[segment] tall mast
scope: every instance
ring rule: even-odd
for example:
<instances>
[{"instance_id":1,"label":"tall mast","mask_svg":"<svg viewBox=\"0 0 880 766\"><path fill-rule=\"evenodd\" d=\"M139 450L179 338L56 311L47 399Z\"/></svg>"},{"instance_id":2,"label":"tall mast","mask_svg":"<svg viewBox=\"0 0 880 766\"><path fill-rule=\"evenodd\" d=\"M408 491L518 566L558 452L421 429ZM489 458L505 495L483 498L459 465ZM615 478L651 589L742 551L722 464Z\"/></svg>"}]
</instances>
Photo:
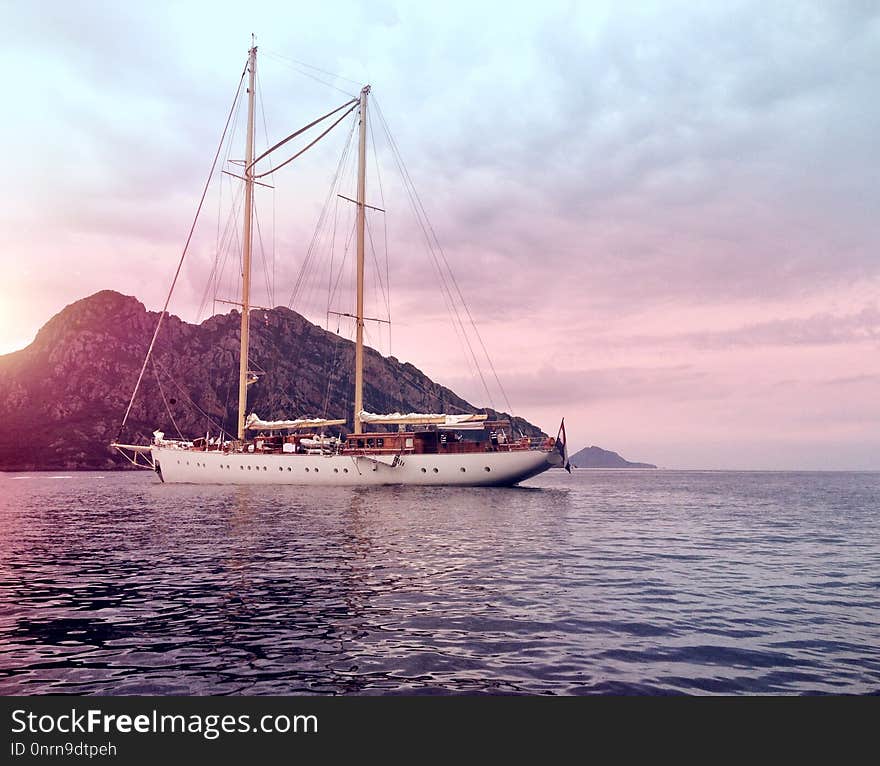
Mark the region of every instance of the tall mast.
<instances>
[{"instance_id":1,"label":"tall mast","mask_svg":"<svg viewBox=\"0 0 880 766\"><path fill-rule=\"evenodd\" d=\"M247 406L250 288L252 235L253 197L253 179L254 133L256 56L257 48L253 44L249 54L248 66L249 74L247 139L245 163L245 182L242 277L242 299L239 384L238 420L238 440L245 439L245 421Z\"/></svg>"},{"instance_id":2,"label":"tall mast","mask_svg":"<svg viewBox=\"0 0 880 766\"><path fill-rule=\"evenodd\" d=\"M356 319L357 323L356 338L355 366L354 417L353 423L355 435L362 433L360 414L363 409L363 343L364 321L364 266L365 220L366 149L367 96L370 90L369 84L363 88L360 94L359 150L357 204L357 296Z\"/></svg>"}]
</instances>

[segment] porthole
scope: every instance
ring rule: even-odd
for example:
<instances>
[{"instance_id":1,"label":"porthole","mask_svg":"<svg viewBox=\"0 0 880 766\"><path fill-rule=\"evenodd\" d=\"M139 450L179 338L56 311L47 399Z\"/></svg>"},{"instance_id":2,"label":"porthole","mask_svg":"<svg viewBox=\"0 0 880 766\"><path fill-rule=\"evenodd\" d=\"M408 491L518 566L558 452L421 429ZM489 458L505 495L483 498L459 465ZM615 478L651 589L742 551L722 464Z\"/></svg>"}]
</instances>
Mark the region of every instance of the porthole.
<instances>
[{"instance_id":1,"label":"porthole","mask_svg":"<svg viewBox=\"0 0 880 766\"><path fill-rule=\"evenodd\" d=\"M180 464L180 460L179 461L178 459L177 464Z\"/></svg>"},{"instance_id":2,"label":"porthole","mask_svg":"<svg viewBox=\"0 0 880 766\"><path fill-rule=\"evenodd\" d=\"M347 474L349 471L346 467L345 469L344 467L343 472Z\"/></svg>"},{"instance_id":3,"label":"porthole","mask_svg":"<svg viewBox=\"0 0 880 766\"><path fill-rule=\"evenodd\" d=\"M339 473L339 469L338 468L334 468L334 473Z\"/></svg>"},{"instance_id":4,"label":"porthole","mask_svg":"<svg viewBox=\"0 0 880 766\"><path fill-rule=\"evenodd\" d=\"M374 466L372 469L373 472L376 472L377 470L377 466Z\"/></svg>"},{"instance_id":5,"label":"porthole","mask_svg":"<svg viewBox=\"0 0 880 766\"><path fill-rule=\"evenodd\" d=\"M279 471L283 471L284 470L282 466L279 466Z\"/></svg>"},{"instance_id":6,"label":"porthole","mask_svg":"<svg viewBox=\"0 0 880 766\"><path fill-rule=\"evenodd\" d=\"M492 469L488 466L485 466L484 469L486 472L490 472L491 470Z\"/></svg>"},{"instance_id":7,"label":"porthole","mask_svg":"<svg viewBox=\"0 0 880 766\"><path fill-rule=\"evenodd\" d=\"M266 466L263 466L263 470L266 471L268 470Z\"/></svg>"},{"instance_id":8,"label":"porthole","mask_svg":"<svg viewBox=\"0 0 880 766\"><path fill-rule=\"evenodd\" d=\"M314 472L318 473L316 472L319 472L319 470L320 469L316 468L315 467Z\"/></svg>"},{"instance_id":9,"label":"porthole","mask_svg":"<svg viewBox=\"0 0 880 766\"><path fill-rule=\"evenodd\" d=\"M251 471L251 467L250 465L247 467L249 471L250 469Z\"/></svg>"},{"instance_id":10,"label":"porthole","mask_svg":"<svg viewBox=\"0 0 880 766\"><path fill-rule=\"evenodd\" d=\"M466 473L466 468L461 466L460 471L464 473L465 471Z\"/></svg>"},{"instance_id":11,"label":"porthole","mask_svg":"<svg viewBox=\"0 0 880 766\"><path fill-rule=\"evenodd\" d=\"M439 473L438 468L435 467L432 469L434 473Z\"/></svg>"},{"instance_id":12,"label":"porthole","mask_svg":"<svg viewBox=\"0 0 880 766\"><path fill-rule=\"evenodd\" d=\"M244 466L242 465L240 465L240 469L243 470L244 470Z\"/></svg>"},{"instance_id":13,"label":"porthole","mask_svg":"<svg viewBox=\"0 0 880 766\"><path fill-rule=\"evenodd\" d=\"M186 463L186 465L189 465L190 464L188 460Z\"/></svg>"},{"instance_id":14,"label":"porthole","mask_svg":"<svg viewBox=\"0 0 880 766\"><path fill-rule=\"evenodd\" d=\"M305 469L305 472L310 472L310 470L307 466Z\"/></svg>"},{"instance_id":15,"label":"porthole","mask_svg":"<svg viewBox=\"0 0 880 766\"><path fill-rule=\"evenodd\" d=\"M428 470L424 467L422 467L421 470L422 473L426 473L427 471Z\"/></svg>"}]
</instances>

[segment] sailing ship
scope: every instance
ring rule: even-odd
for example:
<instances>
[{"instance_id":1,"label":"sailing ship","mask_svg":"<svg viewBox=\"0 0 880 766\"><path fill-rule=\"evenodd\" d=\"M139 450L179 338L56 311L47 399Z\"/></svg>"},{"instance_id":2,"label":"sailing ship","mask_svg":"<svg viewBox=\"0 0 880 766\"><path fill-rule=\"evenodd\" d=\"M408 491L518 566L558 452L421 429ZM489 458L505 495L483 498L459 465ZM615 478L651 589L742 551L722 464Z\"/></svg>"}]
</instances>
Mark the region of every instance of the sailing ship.
<instances>
[{"instance_id":1,"label":"sailing ship","mask_svg":"<svg viewBox=\"0 0 880 766\"><path fill-rule=\"evenodd\" d=\"M556 466L568 466L563 420L557 437L533 439L515 431L510 421L490 420L488 414L404 413L377 414L366 411L363 405L364 361L364 293L367 123L369 86L362 87L359 96L330 114L346 108L357 110L358 154L356 214L356 305L352 317L356 323L353 425L351 433L334 436L327 431L347 425L346 419L307 418L267 421L248 411L248 387L256 378L248 369L251 300L250 296L254 186L260 176L254 166L292 138L331 115L327 114L255 157L254 144L256 45L251 45L247 61L248 95L246 154L243 164L244 197L243 208L241 306L237 438L167 439L162 431L155 431L150 445L124 444L116 440L111 445L136 466L153 469L163 482L200 484L395 485L511 486ZM133 402L166 312L163 308L132 397ZM123 427L131 409L131 401L122 423Z\"/></svg>"}]
</instances>

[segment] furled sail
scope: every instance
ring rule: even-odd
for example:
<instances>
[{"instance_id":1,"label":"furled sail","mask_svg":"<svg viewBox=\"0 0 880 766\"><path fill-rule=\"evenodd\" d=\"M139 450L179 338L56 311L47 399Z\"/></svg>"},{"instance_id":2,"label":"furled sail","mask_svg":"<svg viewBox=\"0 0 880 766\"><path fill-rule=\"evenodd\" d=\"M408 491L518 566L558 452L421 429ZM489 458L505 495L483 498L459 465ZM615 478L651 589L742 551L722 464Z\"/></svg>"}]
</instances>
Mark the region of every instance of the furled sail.
<instances>
[{"instance_id":1,"label":"furled sail","mask_svg":"<svg viewBox=\"0 0 880 766\"><path fill-rule=\"evenodd\" d=\"M325 427L343 425L347 422L344 419L332 420L317 418L309 419L304 418L291 420L265 421L261 420L257 414L253 413L248 416L246 423L246 428L250 430L272 430L295 429Z\"/></svg>"},{"instance_id":2,"label":"furled sail","mask_svg":"<svg viewBox=\"0 0 880 766\"><path fill-rule=\"evenodd\" d=\"M452 426L467 423L473 423L487 420L488 415L484 414L461 414L457 415L441 414L408 413L404 414L398 412L386 414L378 414L362 411L358 414L362 423L381 424L432 424Z\"/></svg>"}]
</instances>

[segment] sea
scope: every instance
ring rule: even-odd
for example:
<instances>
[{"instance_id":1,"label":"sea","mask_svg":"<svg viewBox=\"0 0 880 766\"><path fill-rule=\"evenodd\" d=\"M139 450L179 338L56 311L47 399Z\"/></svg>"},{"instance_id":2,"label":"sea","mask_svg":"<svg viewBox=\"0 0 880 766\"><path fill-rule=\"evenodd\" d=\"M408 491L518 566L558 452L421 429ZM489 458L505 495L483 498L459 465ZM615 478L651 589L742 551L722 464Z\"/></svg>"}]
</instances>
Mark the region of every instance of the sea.
<instances>
[{"instance_id":1,"label":"sea","mask_svg":"<svg viewBox=\"0 0 880 766\"><path fill-rule=\"evenodd\" d=\"M555 470L515 488L328 488L165 485L149 472L0 474L0 693L18 695L372 695L407 694L579 695L598 694L784 695L880 693L880 473L617 470Z\"/></svg>"}]
</instances>

